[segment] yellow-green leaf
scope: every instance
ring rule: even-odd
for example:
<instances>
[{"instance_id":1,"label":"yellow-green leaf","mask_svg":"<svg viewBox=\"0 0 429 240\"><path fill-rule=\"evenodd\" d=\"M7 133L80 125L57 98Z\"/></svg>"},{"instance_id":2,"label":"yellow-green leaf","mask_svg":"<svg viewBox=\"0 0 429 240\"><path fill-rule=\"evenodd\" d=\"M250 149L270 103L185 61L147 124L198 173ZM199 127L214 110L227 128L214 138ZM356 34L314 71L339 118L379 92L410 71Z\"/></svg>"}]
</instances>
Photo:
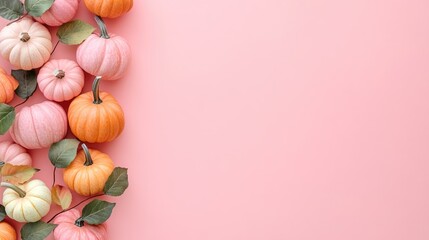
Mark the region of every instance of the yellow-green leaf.
<instances>
[{"instance_id":1,"label":"yellow-green leaf","mask_svg":"<svg viewBox=\"0 0 429 240\"><path fill-rule=\"evenodd\" d=\"M52 189L51 193L52 195L52 201L56 204L60 206L64 210L68 208L71 205L72 201L72 196L71 191L67 188L63 186L59 185L55 185Z\"/></svg>"},{"instance_id":2,"label":"yellow-green leaf","mask_svg":"<svg viewBox=\"0 0 429 240\"><path fill-rule=\"evenodd\" d=\"M80 44L90 36L95 29L93 26L83 21L79 20L75 20L64 24L58 29L57 34L58 37L61 42L68 45L76 45Z\"/></svg>"},{"instance_id":3,"label":"yellow-green leaf","mask_svg":"<svg viewBox=\"0 0 429 240\"><path fill-rule=\"evenodd\" d=\"M2 181L8 182L14 184L22 184L30 180L39 169L34 168L30 166L24 165L22 165L18 166L7 163L1 168L0 174L2 177Z\"/></svg>"}]
</instances>

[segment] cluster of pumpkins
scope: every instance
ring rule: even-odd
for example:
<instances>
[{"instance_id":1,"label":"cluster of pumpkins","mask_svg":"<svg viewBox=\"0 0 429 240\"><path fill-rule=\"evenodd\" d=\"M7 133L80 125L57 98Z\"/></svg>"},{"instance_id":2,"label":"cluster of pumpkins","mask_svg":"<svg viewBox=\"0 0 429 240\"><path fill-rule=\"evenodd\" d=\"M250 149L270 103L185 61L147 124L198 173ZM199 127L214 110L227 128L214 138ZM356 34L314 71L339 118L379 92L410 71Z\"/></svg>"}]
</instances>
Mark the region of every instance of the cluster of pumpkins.
<instances>
[{"instance_id":1,"label":"cluster of pumpkins","mask_svg":"<svg viewBox=\"0 0 429 240\"><path fill-rule=\"evenodd\" d=\"M47 148L66 137L68 126L80 142L93 143L111 142L121 134L125 122L123 110L115 98L111 94L99 91L100 81L116 80L124 77L130 58L130 48L125 39L119 36L108 33L102 18L116 18L128 12L133 6L133 0L83 0L89 11L95 14L100 33L90 35L77 49L76 58L77 62L66 59L50 59L54 47L52 43L51 34L45 25L52 26L60 26L72 20L77 12L80 0L55 0L52 6L40 17L24 17L5 26L0 32L0 55L15 68L25 70L39 69L37 77L38 87L47 100L41 103L23 107L16 115L15 120L9 131L12 141L0 142L0 162L16 165L32 165L32 160L26 149L36 149ZM64 182L70 189L83 196L92 196L100 193L114 168L114 164L107 154L94 149L89 149L84 144L73 161L64 171ZM6 183L1 185L8 188L3 192L3 205L8 216L19 222L36 222L49 213L51 202L51 191L44 182L36 179L29 181L18 187ZM71 209L55 218L56 227L54 231L54 238L58 240L73 239L80 240L101 240L107 238L105 224L77 226L76 221L80 216L79 210ZM0 103L9 103L14 97L19 82L4 70L0 68ZM5 222L0 222L0 239L8 240L17 238L14 228ZM81 94L84 84L84 72L96 76L90 92ZM57 102L72 101L67 112Z\"/></svg>"}]
</instances>

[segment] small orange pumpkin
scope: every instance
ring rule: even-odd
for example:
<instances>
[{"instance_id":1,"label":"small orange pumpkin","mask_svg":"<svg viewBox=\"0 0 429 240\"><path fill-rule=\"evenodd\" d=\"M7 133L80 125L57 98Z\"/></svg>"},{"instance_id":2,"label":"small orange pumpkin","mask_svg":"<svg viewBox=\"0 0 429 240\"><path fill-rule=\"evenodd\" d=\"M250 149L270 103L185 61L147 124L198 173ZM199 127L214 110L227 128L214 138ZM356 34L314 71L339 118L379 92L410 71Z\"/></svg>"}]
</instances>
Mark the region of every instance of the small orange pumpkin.
<instances>
[{"instance_id":1,"label":"small orange pumpkin","mask_svg":"<svg viewBox=\"0 0 429 240\"><path fill-rule=\"evenodd\" d=\"M121 16L128 12L133 6L133 0L84 0L85 4L89 11L101 17L114 18Z\"/></svg>"},{"instance_id":2,"label":"small orange pumpkin","mask_svg":"<svg viewBox=\"0 0 429 240\"><path fill-rule=\"evenodd\" d=\"M17 80L10 75L6 73L4 69L0 68L0 103L8 103L13 100L15 90L18 86L19 84Z\"/></svg>"},{"instance_id":3,"label":"small orange pumpkin","mask_svg":"<svg viewBox=\"0 0 429 240\"><path fill-rule=\"evenodd\" d=\"M9 224L6 222L0 222L0 239L3 240L16 240L17 238L16 232L14 228Z\"/></svg>"},{"instance_id":4,"label":"small orange pumpkin","mask_svg":"<svg viewBox=\"0 0 429 240\"><path fill-rule=\"evenodd\" d=\"M120 135L124 127L125 123L123 110L115 98L110 94L106 92L99 92L99 86L101 77L96 77L93 84L92 91L82 94L74 99L70 105L68 111L69 126L74 135L83 142L96 143L110 142Z\"/></svg>"},{"instance_id":5,"label":"small orange pumpkin","mask_svg":"<svg viewBox=\"0 0 429 240\"><path fill-rule=\"evenodd\" d=\"M81 195L86 196L91 196L102 192L105 184L110 175L113 171L114 167L114 163L108 155L97 150L92 149L88 149L86 145L82 143L82 150L78 152L76 157L68 167L64 170L64 174L63 176L65 184L72 190Z\"/></svg>"}]
</instances>

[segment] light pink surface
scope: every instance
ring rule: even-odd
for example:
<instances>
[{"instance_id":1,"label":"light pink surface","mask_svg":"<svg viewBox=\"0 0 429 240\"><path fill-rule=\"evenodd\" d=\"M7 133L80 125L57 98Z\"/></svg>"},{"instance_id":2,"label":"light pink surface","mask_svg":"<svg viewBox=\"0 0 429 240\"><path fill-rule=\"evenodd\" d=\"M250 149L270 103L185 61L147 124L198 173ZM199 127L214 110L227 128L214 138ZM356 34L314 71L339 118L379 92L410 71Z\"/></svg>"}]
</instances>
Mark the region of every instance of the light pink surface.
<instances>
[{"instance_id":1,"label":"light pink surface","mask_svg":"<svg viewBox=\"0 0 429 240\"><path fill-rule=\"evenodd\" d=\"M343 1L339 0L226 0L208 1L186 0L137 0L132 11L121 18L106 21L110 31L127 38L132 49L133 60L125 79L103 84L102 88L112 93L123 105L127 120L125 131L117 141L100 146L119 166L129 167L130 187L122 198L108 198L118 203L108 224L110 240L426 240L429 236L429 2L421 0L396 1L378 0ZM31 151L36 166L43 169L38 176L49 181L51 172L45 150ZM75 48L60 45L54 57L71 57ZM89 20L86 10L81 9L79 16ZM41 102L40 92L29 103Z\"/></svg>"}]
</instances>

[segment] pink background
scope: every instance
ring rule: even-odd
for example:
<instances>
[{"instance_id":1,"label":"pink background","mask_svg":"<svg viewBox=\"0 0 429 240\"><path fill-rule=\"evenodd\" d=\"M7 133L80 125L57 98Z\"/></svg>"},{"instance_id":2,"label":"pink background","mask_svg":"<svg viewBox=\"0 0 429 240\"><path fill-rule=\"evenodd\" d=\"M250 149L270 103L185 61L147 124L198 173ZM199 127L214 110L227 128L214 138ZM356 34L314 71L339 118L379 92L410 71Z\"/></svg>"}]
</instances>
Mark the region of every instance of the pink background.
<instances>
[{"instance_id":1,"label":"pink background","mask_svg":"<svg viewBox=\"0 0 429 240\"><path fill-rule=\"evenodd\" d=\"M190 0L136 0L133 11L121 18L107 21L109 31L127 37L133 50L133 62L126 77L118 81L103 84L102 88L116 96L126 111L127 125L125 131L117 141L97 147L110 154L118 166L129 167L130 187L122 198L108 198L118 203L109 222L109 239L150 240L358 240L425 240L429 238L429 2L422 0L323 0L220 0L212 1ZM37 176L51 183L51 170L45 150L31 152L42 171ZM76 48L61 45L53 57L72 57ZM79 17L94 23L82 4ZM38 92L29 104L42 100Z\"/></svg>"}]
</instances>

